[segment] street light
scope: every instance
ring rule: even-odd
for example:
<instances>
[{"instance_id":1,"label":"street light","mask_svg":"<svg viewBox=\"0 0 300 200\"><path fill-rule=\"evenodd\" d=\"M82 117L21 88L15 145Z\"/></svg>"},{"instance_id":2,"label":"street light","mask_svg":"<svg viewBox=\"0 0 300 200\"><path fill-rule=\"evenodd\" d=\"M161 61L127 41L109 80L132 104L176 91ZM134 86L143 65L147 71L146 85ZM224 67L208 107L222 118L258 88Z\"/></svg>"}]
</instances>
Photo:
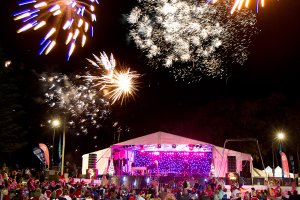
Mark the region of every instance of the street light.
<instances>
[{"instance_id":1,"label":"street light","mask_svg":"<svg viewBox=\"0 0 300 200\"><path fill-rule=\"evenodd\" d=\"M61 165L61 173L59 174L63 175L64 171L64 165L65 149L65 142L66 126L66 117L64 117L63 126L63 135L62 146L62 150Z\"/></svg>"},{"instance_id":2,"label":"street light","mask_svg":"<svg viewBox=\"0 0 300 200\"><path fill-rule=\"evenodd\" d=\"M51 160L52 164L52 168L54 164L54 147L55 137L55 133L56 127L57 129L60 125L60 121L58 119L54 119L51 123L53 128L53 134L52 149L52 158Z\"/></svg>"},{"instance_id":3,"label":"street light","mask_svg":"<svg viewBox=\"0 0 300 200\"><path fill-rule=\"evenodd\" d=\"M279 141L280 147L280 152L282 147L281 146L281 141L285 138L285 134L283 132L279 132L278 134L277 132L277 135L275 139L277 139ZM274 158L275 157L274 150L274 142L276 141L273 141L272 144L272 149L273 163L273 167L272 171L273 173L273 177L275 177L275 173Z\"/></svg>"},{"instance_id":4,"label":"street light","mask_svg":"<svg viewBox=\"0 0 300 200\"><path fill-rule=\"evenodd\" d=\"M280 140L284 139L285 136L284 133L280 132L277 134L277 138Z\"/></svg>"}]
</instances>

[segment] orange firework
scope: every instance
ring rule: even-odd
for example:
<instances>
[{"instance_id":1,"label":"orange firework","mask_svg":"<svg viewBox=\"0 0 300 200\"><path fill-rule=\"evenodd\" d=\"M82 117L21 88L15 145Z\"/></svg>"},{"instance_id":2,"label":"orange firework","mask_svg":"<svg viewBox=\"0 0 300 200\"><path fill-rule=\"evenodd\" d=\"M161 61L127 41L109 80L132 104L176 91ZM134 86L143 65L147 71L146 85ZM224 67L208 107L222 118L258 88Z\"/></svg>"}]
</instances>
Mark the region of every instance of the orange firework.
<instances>
[{"instance_id":1,"label":"orange firework","mask_svg":"<svg viewBox=\"0 0 300 200\"><path fill-rule=\"evenodd\" d=\"M243 7L248 8L250 3L251 3L251 0L235 0L233 6L231 10L231 14L233 14L237 9L239 10ZM256 10L258 13L259 6L264 7L265 3L265 0L255 0L256 2ZM215 3L219 0L209 0L209 2Z\"/></svg>"}]
</instances>

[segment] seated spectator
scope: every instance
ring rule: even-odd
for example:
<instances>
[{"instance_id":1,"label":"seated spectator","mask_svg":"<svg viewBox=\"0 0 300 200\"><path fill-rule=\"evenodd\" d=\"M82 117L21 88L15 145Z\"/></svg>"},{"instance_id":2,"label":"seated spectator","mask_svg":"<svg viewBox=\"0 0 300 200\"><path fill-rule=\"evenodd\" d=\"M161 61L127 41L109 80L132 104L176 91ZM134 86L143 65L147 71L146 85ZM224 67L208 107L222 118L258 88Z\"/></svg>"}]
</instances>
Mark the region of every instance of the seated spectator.
<instances>
[{"instance_id":1,"label":"seated spectator","mask_svg":"<svg viewBox=\"0 0 300 200\"><path fill-rule=\"evenodd\" d=\"M289 196L289 199L292 200L300 200L300 194L299 196L297 190L294 190L292 195Z\"/></svg>"}]
</instances>

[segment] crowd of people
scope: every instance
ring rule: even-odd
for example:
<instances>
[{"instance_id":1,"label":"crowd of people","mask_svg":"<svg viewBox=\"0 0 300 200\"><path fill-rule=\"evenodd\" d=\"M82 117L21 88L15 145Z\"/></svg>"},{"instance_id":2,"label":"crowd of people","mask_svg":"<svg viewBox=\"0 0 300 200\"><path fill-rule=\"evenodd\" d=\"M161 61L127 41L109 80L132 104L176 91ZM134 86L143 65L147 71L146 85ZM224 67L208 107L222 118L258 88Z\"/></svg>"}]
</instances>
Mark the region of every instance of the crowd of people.
<instances>
[{"instance_id":1,"label":"crowd of people","mask_svg":"<svg viewBox=\"0 0 300 200\"><path fill-rule=\"evenodd\" d=\"M251 188L251 191L242 187L237 184L232 184L230 188L226 189L224 181L220 179L213 178L203 183L192 177L184 179L175 183L174 181L167 184L160 184L157 179L153 178L148 184L137 187L132 183L125 182L121 184L112 181L104 176L102 178L101 185L94 185L93 182L88 184L81 179L75 182L73 178L66 179L63 177L56 177L59 179L49 181L45 175L44 171L38 172L33 172L29 169L21 170L13 170L3 169L0 174L0 183L1 195L0 200L19 200L23 199L38 200L58 199L63 200L77 200L81 199L94 200L145 200L150 199L173 200L188 200L192 199L211 200L224 200L228 199L237 200L256 200L279 199L299 199L296 190L290 191L286 194L281 193L280 188L269 190L255 190L255 188Z\"/></svg>"}]
</instances>

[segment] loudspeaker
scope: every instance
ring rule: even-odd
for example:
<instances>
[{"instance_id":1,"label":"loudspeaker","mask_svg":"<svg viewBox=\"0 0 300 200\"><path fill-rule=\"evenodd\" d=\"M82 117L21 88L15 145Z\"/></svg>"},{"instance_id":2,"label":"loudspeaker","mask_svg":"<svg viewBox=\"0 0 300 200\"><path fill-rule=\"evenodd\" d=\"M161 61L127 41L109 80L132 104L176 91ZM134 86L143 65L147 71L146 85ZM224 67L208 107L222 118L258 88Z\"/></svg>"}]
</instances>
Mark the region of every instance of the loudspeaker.
<instances>
[{"instance_id":1,"label":"loudspeaker","mask_svg":"<svg viewBox=\"0 0 300 200\"><path fill-rule=\"evenodd\" d=\"M242 163L242 171L248 173L249 172L250 174L250 161L246 160L243 160Z\"/></svg>"},{"instance_id":2,"label":"loudspeaker","mask_svg":"<svg viewBox=\"0 0 300 200\"><path fill-rule=\"evenodd\" d=\"M228 166L228 172L236 172L236 156L227 156Z\"/></svg>"},{"instance_id":3,"label":"loudspeaker","mask_svg":"<svg viewBox=\"0 0 300 200\"><path fill-rule=\"evenodd\" d=\"M241 171L240 173L240 177L247 178L251 178L251 173L249 172Z\"/></svg>"},{"instance_id":4,"label":"loudspeaker","mask_svg":"<svg viewBox=\"0 0 300 200\"><path fill-rule=\"evenodd\" d=\"M95 168L96 166L97 154L89 154L88 164L88 168Z\"/></svg>"}]
</instances>

